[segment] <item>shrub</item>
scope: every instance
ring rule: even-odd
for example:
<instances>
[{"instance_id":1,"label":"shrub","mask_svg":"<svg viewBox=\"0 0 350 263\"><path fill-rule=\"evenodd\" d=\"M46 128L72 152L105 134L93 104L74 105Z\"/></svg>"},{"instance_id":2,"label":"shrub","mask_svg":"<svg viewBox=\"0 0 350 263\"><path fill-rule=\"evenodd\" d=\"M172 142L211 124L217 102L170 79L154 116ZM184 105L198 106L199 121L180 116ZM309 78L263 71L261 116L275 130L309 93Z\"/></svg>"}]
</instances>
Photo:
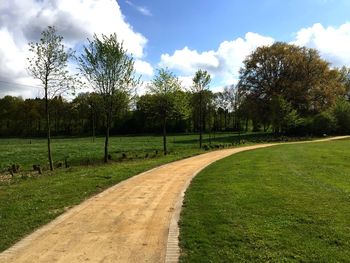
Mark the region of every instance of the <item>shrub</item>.
<instances>
[{"instance_id":1,"label":"shrub","mask_svg":"<svg viewBox=\"0 0 350 263\"><path fill-rule=\"evenodd\" d=\"M337 132L342 134L346 134L350 133L350 103L347 101L343 99L344 100L338 100L332 109L332 113L335 118L337 126Z\"/></svg>"},{"instance_id":2,"label":"shrub","mask_svg":"<svg viewBox=\"0 0 350 263\"><path fill-rule=\"evenodd\" d=\"M204 144L206 145L203 145L203 149L206 151L208 151L210 149L208 145Z\"/></svg>"},{"instance_id":3,"label":"shrub","mask_svg":"<svg viewBox=\"0 0 350 263\"><path fill-rule=\"evenodd\" d=\"M316 115L313 119L312 129L314 134L319 135L328 134L333 134L336 130L337 123L336 119L331 112L327 111L323 112L322 112Z\"/></svg>"}]
</instances>

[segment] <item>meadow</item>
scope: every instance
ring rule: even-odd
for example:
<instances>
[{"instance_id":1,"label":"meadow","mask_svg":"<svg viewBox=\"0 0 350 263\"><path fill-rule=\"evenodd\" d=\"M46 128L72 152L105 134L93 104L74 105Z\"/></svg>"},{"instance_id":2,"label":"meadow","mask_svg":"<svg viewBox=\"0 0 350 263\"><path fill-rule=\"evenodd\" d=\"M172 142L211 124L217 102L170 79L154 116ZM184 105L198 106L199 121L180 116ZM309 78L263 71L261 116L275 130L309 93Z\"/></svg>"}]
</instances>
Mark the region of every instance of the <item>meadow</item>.
<instances>
[{"instance_id":1,"label":"meadow","mask_svg":"<svg viewBox=\"0 0 350 263\"><path fill-rule=\"evenodd\" d=\"M350 139L330 142L284 145L240 153L221 160L208 167L195 177L186 193L185 200L180 222L180 240L182 253L180 262L347 262L350 257L350 205Z\"/></svg>"},{"instance_id":2,"label":"meadow","mask_svg":"<svg viewBox=\"0 0 350 263\"><path fill-rule=\"evenodd\" d=\"M68 164L72 166L101 163L103 159L104 145L104 137L97 137L93 142L92 138L86 137L84 138L78 137L76 138L56 138L52 139L52 151L53 159L56 164L63 163L67 159ZM26 170L31 169L34 164L39 164L43 167L47 167L47 150L46 139L0 139L0 171L4 170L13 164L18 164L22 168ZM124 157L124 159L140 159L162 154L162 136L115 136L110 138L110 146L109 150L113 161L117 161ZM190 151L199 147L198 140L198 135L194 134L186 135L170 135L167 137L169 154L179 154L183 152ZM220 133L216 134L204 134L203 144L207 145L211 144L214 148L224 144L232 146L238 143L239 137L237 133ZM258 133L248 133L240 136L244 143L254 143L268 140L273 138L270 134Z\"/></svg>"}]
</instances>

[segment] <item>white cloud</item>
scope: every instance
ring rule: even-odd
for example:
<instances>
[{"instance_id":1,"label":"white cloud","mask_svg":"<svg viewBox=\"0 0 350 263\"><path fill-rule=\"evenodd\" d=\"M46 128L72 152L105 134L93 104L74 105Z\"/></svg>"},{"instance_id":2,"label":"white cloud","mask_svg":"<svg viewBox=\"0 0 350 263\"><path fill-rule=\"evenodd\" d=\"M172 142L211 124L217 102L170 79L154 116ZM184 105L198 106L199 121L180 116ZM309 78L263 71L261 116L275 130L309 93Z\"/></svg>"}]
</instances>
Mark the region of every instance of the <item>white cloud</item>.
<instances>
[{"instance_id":1,"label":"white cloud","mask_svg":"<svg viewBox=\"0 0 350 263\"><path fill-rule=\"evenodd\" d=\"M149 81L142 81L136 88L136 92L138 96L140 96L145 95L148 91L148 87L151 83L151 81L147 80Z\"/></svg>"},{"instance_id":2,"label":"white cloud","mask_svg":"<svg viewBox=\"0 0 350 263\"><path fill-rule=\"evenodd\" d=\"M146 7L145 6L141 6L137 5L132 2L127 0L128 1L125 1L128 5L134 8L143 15L148 16L152 16L152 14L150 10Z\"/></svg>"},{"instance_id":3,"label":"white cloud","mask_svg":"<svg viewBox=\"0 0 350 263\"><path fill-rule=\"evenodd\" d=\"M147 76L152 77L154 73L153 67L148 62L141 60L137 59L134 64L136 72L139 74Z\"/></svg>"},{"instance_id":4,"label":"white cloud","mask_svg":"<svg viewBox=\"0 0 350 263\"><path fill-rule=\"evenodd\" d=\"M180 76L178 77L181 83L182 87L186 90L190 90L193 85L193 76Z\"/></svg>"},{"instance_id":5,"label":"white cloud","mask_svg":"<svg viewBox=\"0 0 350 263\"><path fill-rule=\"evenodd\" d=\"M181 70L181 72L185 73L190 74L194 73L198 68L203 68L210 69L214 70L219 67L220 64L215 52L214 51L210 51L199 53L195 50L191 50L186 46L181 50L177 50L172 54L174 55L164 54L161 55L161 59L160 66L163 67L167 67L171 69L177 69Z\"/></svg>"},{"instance_id":6,"label":"white cloud","mask_svg":"<svg viewBox=\"0 0 350 263\"><path fill-rule=\"evenodd\" d=\"M350 66L350 54L349 50L350 44L350 23L346 23L338 27L330 27L325 28L322 24L317 23L310 27L299 30L296 35L296 40L291 43L297 44L297 45L310 47L319 50L322 57L330 62L335 66L341 66L345 65Z\"/></svg>"},{"instance_id":7,"label":"white cloud","mask_svg":"<svg viewBox=\"0 0 350 263\"><path fill-rule=\"evenodd\" d=\"M131 25L126 22L118 4L115 0L25 0L0 0L0 80L15 82L19 82L19 78L25 79L28 75L26 68L26 57L28 57L28 47L27 43L30 41L37 41L40 37L40 33L49 25L54 25L57 29L59 34L63 34L66 46L73 47L80 44L88 38L92 37L94 33L101 34L108 34L116 32L120 41L124 41L124 46L135 58L140 59L144 57L144 50L148 40L141 34L134 31ZM13 85L4 85L0 84L0 96L7 94L20 95L26 96L30 94L28 86L19 86L15 88ZM36 96L38 92L33 90L31 96ZM146 68L145 63L142 67ZM148 73L151 71L148 67Z\"/></svg>"},{"instance_id":8,"label":"white cloud","mask_svg":"<svg viewBox=\"0 0 350 263\"><path fill-rule=\"evenodd\" d=\"M271 45L274 41L274 39L254 33L248 32L245 36L245 38L238 38L232 41L225 41L220 44L217 50L212 50L201 52L189 49L187 46L180 50L176 50L172 55L166 54L161 54L161 60L159 64L162 67L168 67L168 68L179 72L188 80L199 69L207 70L211 75L213 79L220 79L219 84L223 86L231 84L237 81L239 68L242 66L242 63L246 56L250 54L256 47L264 45Z\"/></svg>"},{"instance_id":9,"label":"white cloud","mask_svg":"<svg viewBox=\"0 0 350 263\"><path fill-rule=\"evenodd\" d=\"M211 74L213 79L211 90L220 90L221 87L238 82L238 72L245 58L258 47L264 45L270 45L274 42L273 38L254 33L248 32L244 38L240 38L230 41L223 41L216 50L212 50L200 52L194 49L189 49L186 45L182 50L177 50L172 54L165 54L161 55L159 66L168 68L178 72L183 78L190 79L197 69L205 69ZM346 23L338 27L325 27L318 23L310 27L301 29L296 33L295 38L291 43L316 49L320 51L320 56L335 66L350 66L350 54L349 50L350 44L350 23Z\"/></svg>"}]
</instances>

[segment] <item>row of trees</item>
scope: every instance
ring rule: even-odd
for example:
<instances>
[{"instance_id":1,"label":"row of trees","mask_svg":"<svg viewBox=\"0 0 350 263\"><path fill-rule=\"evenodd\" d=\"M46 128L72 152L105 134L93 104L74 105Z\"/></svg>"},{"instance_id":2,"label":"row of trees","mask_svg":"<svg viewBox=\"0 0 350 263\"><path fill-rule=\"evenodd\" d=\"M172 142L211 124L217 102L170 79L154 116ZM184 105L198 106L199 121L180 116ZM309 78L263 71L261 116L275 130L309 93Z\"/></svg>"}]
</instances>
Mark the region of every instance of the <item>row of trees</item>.
<instances>
[{"instance_id":1,"label":"row of trees","mask_svg":"<svg viewBox=\"0 0 350 263\"><path fill-rule=\"evenodd\" d=\"M235 86L226 87L223 92L214 94L209 90L210 76L206 71L198 70L193 78L193 85L191 91L185 91L177 77L167 69L160 69L147 88L146 96L132 97L133 90L139 83L139 79L135 76L134 61L114 35L99 37L95 35L83 49L79 57L75 59L80 70L80 74L93 89L93 93L80 94L70 103L61 98L61 94L81 84L77 76L69 75L66 69L68 59L73 56L73 52L64 48L61 36L57 35L55 28L50 27L43 32L39 42L29 44L33 56L29 58L29 72L42 83L45 95L44 99L32 99L24 100L8 96L0 100L0 131L2 135L17 134L32 136L41 136L45 128L48 141L48 157L51 169L53 169L50 147L51 129L58 135L105 134L105 162L108 162L108 148L110 131L132 133L162 130L164 154L167 154L166 141L167 128L173 131L199 131L199 146L202 146L202 131L237 130L248 129L250 122L255 131L261 130L289 134L331 133L336 132L346 133L350 131L350 114L348 98L350 82L350 70L345 67L341 69L331 68L329 63L323 60L316 50L278 42L270 46L260 47L247 57L241 70L239 83Z\"/></svg>"},{"instance_id":2,"label":"row of trees","mask_svg":"<svg viewBox=\"0 0 350 263\"><path fill-rule=\"evenodd\" d=\"M69 101L60 95L49 100L50 112L51 134L55 136L89 136L93 138L97 135L104 135L105 121L103 110L103 101L101 96L95 92L79 93L73 100ZM37 137L44 137L46 133L45 106L45 100L40 98L30 99L24 99L20 97L6 96L0 99L0 136L7 137L11 136L32 138ZM142 96L127 98L123 96L116 97L119 107L115 111L112 119L111 134L146 134L162 132L161 111L160 107L157 103L163 101L158 99L159 95L149 92ZM167 111L166 130L172 133L183 132L199 132L199 95L191 91L184 91L179 85L174 97L167 94L170 106ZM234 113L231 109L231 97L234 91L233 87L227 87L225 92L213 93L209 90L203 91L202 116L202 130L208 132L230 131L237 130ZM172 73L163 69L167 73L173 75Z\"/></svg>"}]
</instances>

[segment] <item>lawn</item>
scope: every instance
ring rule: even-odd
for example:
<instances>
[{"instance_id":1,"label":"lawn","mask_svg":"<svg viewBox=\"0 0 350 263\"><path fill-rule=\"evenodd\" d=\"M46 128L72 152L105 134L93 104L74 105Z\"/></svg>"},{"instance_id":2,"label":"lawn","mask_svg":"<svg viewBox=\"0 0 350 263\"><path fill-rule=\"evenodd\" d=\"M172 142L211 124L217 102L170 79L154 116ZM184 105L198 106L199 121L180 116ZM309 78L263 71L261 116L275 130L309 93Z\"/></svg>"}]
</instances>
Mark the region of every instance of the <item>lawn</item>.
<instances>
[{"instance_id":1,"label":"lawn","mask_svg":"<svg viewBox=\"0 0 350 263\"><path fill-rule=\"evenodd\" d=\"M47 166L47 148L45 139L0 139L0 171L4 170L13 164L18 164L24 169L30 169L35 164L39 164L43 167ZM94 143L91 138L66 138L65 139L55 138L52 141L52 146L53 158L56 163L63 162L67 158L69 165L79 165L83 164L101 162L103 158L104 146L104 137L97 137ZM162 136L119 136L110 138L110 152L113 160L118 160L124 153L127 157L136 158L142 158L147 155L152 157L156 152L161 153L162 149ZM198 142L198 135L172 135L168 136L168 148L171 153L177 153L191 149L197 149L199 145ZM208 134L204 135L204 144L230 144L238 142L238 135L234 133L221 133L209 136ZM248 142L264 141L272 136L265 134L250 134L242 134L241 138Z\"/></svg>"},{"instance_id":2,"label":"lawn","mask_svg":"<svg viewBox=\"0 0 350 263\"><path fill-rule=\"evenodd\" d=\"M184 206L180 221L181 262L347 262L350 257L350 139L339 141L292 145L284 145L237 154L219 161L205 169L195 177L186 193Z\"/></svg>"}]
</instances>

